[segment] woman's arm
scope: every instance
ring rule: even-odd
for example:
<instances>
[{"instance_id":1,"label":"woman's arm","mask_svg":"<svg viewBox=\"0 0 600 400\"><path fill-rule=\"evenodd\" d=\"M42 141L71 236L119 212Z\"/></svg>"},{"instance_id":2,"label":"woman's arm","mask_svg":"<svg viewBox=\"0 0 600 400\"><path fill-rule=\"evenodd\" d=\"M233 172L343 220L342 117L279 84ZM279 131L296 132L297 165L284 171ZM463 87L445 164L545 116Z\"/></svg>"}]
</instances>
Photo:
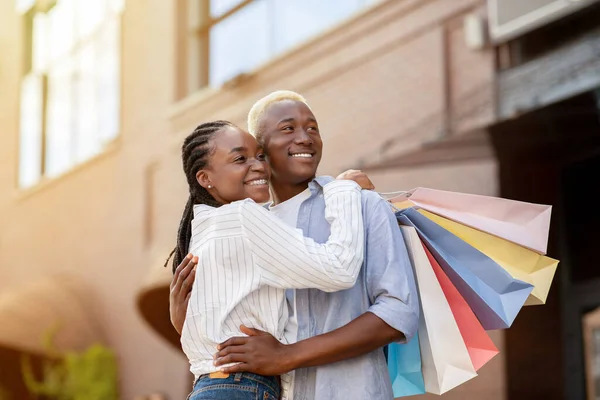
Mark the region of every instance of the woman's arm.
<instances>
[{"instance_id":1,"label":"woman's arm","mask_svg":"<svg viewBox=\"0 0 600 400\"><path fill-rule=\"evenodd\" d=\"M198 262L198 258L188 254L179 265L176 270L170 285L169 304L169 309L171 322L176 331L181 335L186 315L192 287L195 277L195 268Z\"/></svg>"},{"instance_id":2,"label":"woman's arm","mask_svg":"<svg viewBox=\"0 0 600 400\"><path fill-rule=\"evenodd\" d=\"M301 230L290 227L261 207L251 202L224 206L222 212L233 215L220 215L207 221L194 232L194 237L206 231L209 226L216 229L231 227L234 221L244 220L243 224L256 252L263 271L262 275L266 284L283 288L315 288L331 291L349 288L354 284L364 257L364 232L360 190L354 183L346 182L332 183L325 185L326 217L331 224L331 236L326 244L317 244L312 239L304 237ZM185 258L177 268L171 284L170 303L170 315L172 323L177 331L181 332L184 322L197 258L191 259ZM277 256L265 246L279 247ZM273 243L268 242L265 232L270 232L270 236L274 237ZM293 240L285 242L291 236ZM297 262L291 264L292 259Z\"/></svg>"},{"instance_id":3,"label":"woman's arm","mask_svg":"<svg viewBox=\"0 0 600 400\"><path fill-rule=\"evenodd\" d=\"M331 234L326 243L320 244L304 236L301 230L292 228L263 208L251 202L240 203L240 213L245 238L249 244L255 263L260 268L262 282L267 285L280 288L315 288L326 291L333 291L346 289L354 285L364 259L364 230L362 212L360 187L353 181L334 181L324 186L324 198L326 206L326 218L331 225Z\"/></svg>"}]
</instances>

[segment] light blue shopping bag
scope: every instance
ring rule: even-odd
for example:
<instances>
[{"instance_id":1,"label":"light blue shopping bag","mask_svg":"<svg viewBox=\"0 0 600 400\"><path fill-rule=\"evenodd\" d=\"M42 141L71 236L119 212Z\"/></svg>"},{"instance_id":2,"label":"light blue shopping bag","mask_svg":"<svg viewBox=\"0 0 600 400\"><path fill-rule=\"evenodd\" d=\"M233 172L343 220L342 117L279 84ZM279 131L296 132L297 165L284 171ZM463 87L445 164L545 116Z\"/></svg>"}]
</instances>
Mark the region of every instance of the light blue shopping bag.
<instances>
[{"instance_id":1,"label":"light blue shopping bag","mask_svg":"<svg viewBox=\"0 0 600 400\"><path fill-rule=\"evenodd\" d=\"M422 368L418 335L415 335L408 343L404 344L393 343L388 346L388 368L392 384L393 392L395 398L421 394L425 394L425 386L421 369Z\"/></svg>"},{"instance_id":2,"label":"light blue shopping bag","mask_svg":"<svg viewBox=\"0 0 600 400\"><path fill-rule=\"evenodd\" d=\"M396 216L401 224L415 227L421 239L431 252L473 311L486 330L503 329L510 327L532 290L532 285L514 278L493 260L472 246L423 215L413 208L397 211Z\"/></svg>"}]
</instances>

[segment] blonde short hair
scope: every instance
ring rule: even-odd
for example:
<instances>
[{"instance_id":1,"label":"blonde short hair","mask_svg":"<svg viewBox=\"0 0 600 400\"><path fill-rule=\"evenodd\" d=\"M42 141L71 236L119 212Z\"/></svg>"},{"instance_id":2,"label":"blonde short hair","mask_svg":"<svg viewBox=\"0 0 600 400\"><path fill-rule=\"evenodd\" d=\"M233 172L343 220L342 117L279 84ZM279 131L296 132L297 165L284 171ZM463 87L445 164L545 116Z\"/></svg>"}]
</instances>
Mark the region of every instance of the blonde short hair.
<instances>
[{"instance_id":1,"label":"blonde short hair","mask_svg":"<svg viewBox=\"0 0 600 400\"><path fill-rule=\"evenodd\" d=\"M271 104L283 101L295 101L303 103L310 108L305 98L301 95L295 92L287 90L280 90L271 93L256 102L249 111L247 120L248 128L248 132L251 134L260 142L262 138L262 133L259 124L260 119Z\"/></svg>"}]
</instances>

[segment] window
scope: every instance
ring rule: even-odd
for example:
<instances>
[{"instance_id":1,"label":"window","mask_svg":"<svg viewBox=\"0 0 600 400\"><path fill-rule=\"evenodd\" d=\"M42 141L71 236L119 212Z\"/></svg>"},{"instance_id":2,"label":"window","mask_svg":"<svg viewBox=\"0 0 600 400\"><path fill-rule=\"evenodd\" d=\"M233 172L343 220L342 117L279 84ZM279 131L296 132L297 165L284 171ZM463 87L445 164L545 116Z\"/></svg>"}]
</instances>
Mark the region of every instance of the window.
<instances>
[{"instance_id":1,"label":"window","mask_svg":"<svg viewBox=\"0 0 600 400\"><path fill-rule=\"evenodd\" d=\"M182 64L177 95L180 98L205 86L217 87L240 74L251 71L271 58L303 42L336 23L348 18L362 8L378 0L354 0L334 1L312 0L180 0L184 3L180 12L180 16L187 19L183 25L189 28L184 37L179 37L179 59Z\"/></svg>"},{"instance_id":2,"label":"window","mask_svg":"<svg viewBox=\"0 0 600 400\"><path fill-rule=\"evenodd\" d=\"M20 147L19 186L23 188L33 186L45 177L51 178L60 175L76 165L100 153L108 143L118 135L120 115L120 14L123 7L123 0L18 0L17 9L22 13L28 28L25 74L21 83L20 118Z\"/></svg>"}]
</instances>

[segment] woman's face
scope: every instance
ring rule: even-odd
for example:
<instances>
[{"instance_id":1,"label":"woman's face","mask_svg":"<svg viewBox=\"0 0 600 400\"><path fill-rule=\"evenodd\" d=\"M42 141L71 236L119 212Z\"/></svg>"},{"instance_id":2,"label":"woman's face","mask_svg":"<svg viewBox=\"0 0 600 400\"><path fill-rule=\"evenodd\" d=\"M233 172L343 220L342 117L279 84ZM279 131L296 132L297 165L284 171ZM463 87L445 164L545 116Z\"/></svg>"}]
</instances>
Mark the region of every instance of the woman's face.
<instances>
[{"instance_id":1,"label":"woman's face","mask_svg":"<svg viewBox=\"0 0 600 400\"><path fill-rule=\"evenodd\" d=\"M252 135L233 126L229 126L224 128L214 136L209 145L213 148L208 160L208 166L204 169L197 172L196 177L198 181L219 203L226 204L243 199L250 198L258 203L268 202L270 196L269 191L270 167L266 162L263 150Z\"/></svg>"}]
</instances>

